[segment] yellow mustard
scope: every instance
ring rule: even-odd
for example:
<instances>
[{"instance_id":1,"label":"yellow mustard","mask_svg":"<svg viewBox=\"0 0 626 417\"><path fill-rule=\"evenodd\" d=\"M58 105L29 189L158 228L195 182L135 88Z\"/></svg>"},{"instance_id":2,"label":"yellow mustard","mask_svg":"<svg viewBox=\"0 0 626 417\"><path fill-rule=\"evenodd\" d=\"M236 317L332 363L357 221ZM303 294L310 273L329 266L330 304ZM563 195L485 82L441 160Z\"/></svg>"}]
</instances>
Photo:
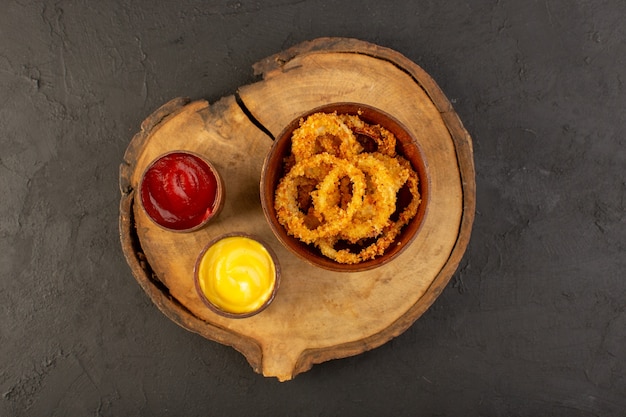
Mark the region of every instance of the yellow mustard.
<instances>
[{"instance_id":1,"label":"yellow mustard","mask_svg":"<svg viewBox=\"0 0 626 417\"><path fill-rule=\"evenodd\" d=\"M262 244L251 238L240 236L230 236L218 241L207 250L200 261L198 268L198 279L201 290L207 299L218 308L228 313L239 314L254 312L263 306L271 296L276 282L276 268L270 254Z\"/></svg>"}]
</instances>

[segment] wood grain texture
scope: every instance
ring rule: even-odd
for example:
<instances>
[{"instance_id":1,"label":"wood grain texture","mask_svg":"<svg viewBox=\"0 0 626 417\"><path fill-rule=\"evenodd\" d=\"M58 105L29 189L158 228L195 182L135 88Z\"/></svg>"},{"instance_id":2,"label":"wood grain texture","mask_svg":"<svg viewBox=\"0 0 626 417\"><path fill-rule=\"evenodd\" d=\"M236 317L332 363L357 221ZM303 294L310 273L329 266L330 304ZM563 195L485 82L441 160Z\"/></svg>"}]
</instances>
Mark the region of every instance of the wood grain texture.
<instances>
[{"instance_id":1,"label":"wood grain texture","mask_svg":"<svg viewBox=\"0 0 626 417\"><path fill-rule=\"evenodd\" d=\"M129 146L120 173L121 201L120 230L123 248L134 275L158 307L176 323L209 339L232 346L243 354L257 372L287 380L321 362L357 354L378 346L403 332L434 302L456 269L468 242L475 209L475 188L471 140L443 93L425 72L397 52L353 39L324 38L302 44L257 63L254 68L264 80L239 88L240 103L231 95L212 105L204 101L173 100L148 118ZM258 186L263 161L272 141L265 131L276 137L293 118L312 108L336 101L351 101L372 105L396 117L414 134L424 154L430 175L431 199L422 229L412 244L398 258L379 269L352 274L321 271L306 264L282 247L272 234L260 207ZM260 315L240 320L223 318L206 309L195 293L193 282L193 266L202 247L215 236L234 231L253 233L268 241L279 257L283 274L281 287L274 303ZM191 150L204 155L216 165L226 183L226 203L220 216L204 229L186 234L167 232L156 227L134 201L134 194L145 167L160 154L173 150Z\"/></svg>"}]
</instances>

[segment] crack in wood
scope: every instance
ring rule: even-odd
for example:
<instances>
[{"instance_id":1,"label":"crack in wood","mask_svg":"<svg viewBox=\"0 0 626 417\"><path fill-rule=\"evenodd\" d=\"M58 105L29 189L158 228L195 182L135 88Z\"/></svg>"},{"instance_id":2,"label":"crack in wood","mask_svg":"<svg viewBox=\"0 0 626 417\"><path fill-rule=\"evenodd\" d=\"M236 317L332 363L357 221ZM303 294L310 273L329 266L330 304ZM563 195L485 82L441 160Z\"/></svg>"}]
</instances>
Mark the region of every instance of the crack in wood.
<instances>
[{"instance_id":1,"label":"crack in wood","mask_svg":"<svg viewBox=\"0 0 626 417\"><path fill-rule=\"evenodd\" d=\"M236 102L242 111L255 126L269 137L274 141L275 137L265 125L255 116L245 103L237 91L234 95Z\"/></svg>"}]
</instances>

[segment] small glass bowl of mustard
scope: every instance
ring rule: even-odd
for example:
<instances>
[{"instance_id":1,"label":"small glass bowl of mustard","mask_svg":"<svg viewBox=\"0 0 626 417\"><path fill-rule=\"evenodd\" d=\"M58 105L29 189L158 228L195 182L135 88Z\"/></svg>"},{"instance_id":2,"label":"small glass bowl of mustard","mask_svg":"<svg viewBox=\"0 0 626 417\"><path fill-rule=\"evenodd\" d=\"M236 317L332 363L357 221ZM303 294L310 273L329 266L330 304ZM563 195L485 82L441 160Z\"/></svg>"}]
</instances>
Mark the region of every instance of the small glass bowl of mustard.
<instances>
[{"instance_id":1,"label":"small glass bowl of mustard","mask_svg":"<svg viewBox=\"0 0 626 417\"><path fill-rule=\"evenodd\" d=\"M280 283L280 267L276 256L270 247L257 237L249 234L241 233L231 233L218 237L207 244L198 257L194 270L195 287L199 297L208 308L219 315L230 318L245 318L258 314L269 306L275 297Z\"/></svg>"}]
</instances>

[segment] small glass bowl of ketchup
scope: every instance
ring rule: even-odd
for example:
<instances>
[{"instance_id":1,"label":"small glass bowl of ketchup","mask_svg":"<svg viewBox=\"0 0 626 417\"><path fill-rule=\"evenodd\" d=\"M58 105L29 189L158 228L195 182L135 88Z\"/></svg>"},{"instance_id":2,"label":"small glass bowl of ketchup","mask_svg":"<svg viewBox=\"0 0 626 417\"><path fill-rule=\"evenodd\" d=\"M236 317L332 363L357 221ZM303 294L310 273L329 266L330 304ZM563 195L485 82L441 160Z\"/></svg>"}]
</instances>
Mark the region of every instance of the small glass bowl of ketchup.
<instances>
[{"instance_id":1,"label":"small glass bowl of ketchup","mask_svg":"<svg viewBox=\"0 0 626 417\"><path fill-rule=\"evenodd\" d=\"M189 232L197 230L205 225L221 211L224 203L224 186L223 181L215 167L205 158L195 153L187 151L172 151L160 156L149 165L143 175L139 189L141 204L150 219L159 226L167 230L178 232Z\"/></svg>"}]
</instances>

